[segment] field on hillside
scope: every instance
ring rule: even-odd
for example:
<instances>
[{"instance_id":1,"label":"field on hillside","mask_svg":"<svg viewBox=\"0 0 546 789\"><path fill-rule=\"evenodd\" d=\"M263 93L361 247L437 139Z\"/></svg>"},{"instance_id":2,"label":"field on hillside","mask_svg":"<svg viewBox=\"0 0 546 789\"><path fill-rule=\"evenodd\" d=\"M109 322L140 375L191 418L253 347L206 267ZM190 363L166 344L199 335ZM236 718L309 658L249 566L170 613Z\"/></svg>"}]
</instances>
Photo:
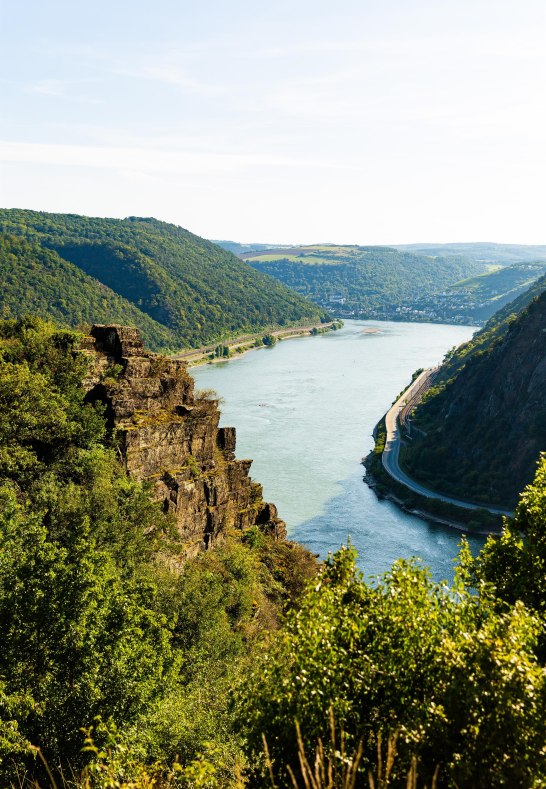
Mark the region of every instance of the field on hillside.
<instances>
[{"instance_id":1,"label":"field on hillside","mask_svg":"<svg viewBox=\"0 0 546 789\"><path fill-rule=\"evenodd\" d=\"M446 288L458 281L484 273L485 265L454 256L442 258L399 251L393 248L378 246L334 245L318 244L295 247L280 247L241 252L239 256L258 270L270 275L339 317L416 320L430 320L435 318L429 308L412 307L415 301L424 297L432 297L437 290Z\"/></svg>"}]
</instances>

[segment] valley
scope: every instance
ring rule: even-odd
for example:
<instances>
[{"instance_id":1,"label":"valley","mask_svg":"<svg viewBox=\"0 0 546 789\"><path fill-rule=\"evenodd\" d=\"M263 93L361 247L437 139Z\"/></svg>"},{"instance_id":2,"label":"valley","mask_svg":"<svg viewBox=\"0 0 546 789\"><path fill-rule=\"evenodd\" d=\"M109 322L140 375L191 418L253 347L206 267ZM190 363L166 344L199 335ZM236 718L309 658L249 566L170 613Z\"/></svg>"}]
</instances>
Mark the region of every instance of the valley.
<instances>
[{"instance_id":1,"label":"valley","mask_svg":"<svg viewBox=\"0 0 546 789\"><path fill-rule=\"evenodd\" d=\"M264 244L243 245L232 242L218 242L260 271L268 273L340 318L353 318L481 325L499 309L523 293L546 272L546 253L544 247L536 246L482 244L412 245L393 247L368 247L325 245L268 247Z\"/></svg>"},{"instance_id":2,"label":"valley","mask_svg":"<svg viewBox=\"0 0 546 789\"><path fill-rule=\"evenodd\" d=\"M295 339L224 362L192 368L198 389L215 390L222 399L220 424L236 425L240 456L253 458L253 472L263 485L265 497L276 504L291 537L325 558L349 537L359 552L359 565L368 577L386 570L396 557L418 555L430 567L435 579L452 578L454 557L457 553L461 533L448 527L436 525L404 512L388 500L380 500L362 480L364 472L361 461L374 445L372 433L379 416L387 411L395 394L405 387L415 368L439 363L450 348L472 337L472 327L412 323L346 320L343 329L316 337ZM469 536L475 551L483 544L483 536Z\"/></svg>"},{"instance_id":3,"label":"valley","mask_svg":"<svg viewBox=\"0 0 546 789\"><path fill-rule=\"evenodd\" d=\"M546 2L413 1L398 2L116 2L2 3L0 150L0 789L546 789L546 235L542 206L546 176L544 99Z\"/></svg>"},{"instance_id":4,"label":"valley","mask_svg":"<svg viewBox=\"0 0 546 789\"><path fill-rule=\"evenodd\" d=\"M407 721L449 759L460 750L462 769L447 764L441 769L448 776L474 775L479 737L459 733L462 723L482 708L484 695L496 718L486 727L500 741L486 775L512 776L520 770L519 749L498 773L506 739L530 731L532 755L542 746L543 712L527 718L535 692L543 692L542 637L534 637L534 613L541 607L544 465L518 502L515 487L529 482L544 438L540 422L543 389L545 275L493 316L483 329L474 335L472 325L348 319L343 326L320 315L295 327L269 326L219 339L172 355L153 354L144 347L138 329L109 323L75 331L29 316L0 321L0 636L11 647L0 656L0 777L13 785L13 764L39 779L71 765L76 789L89 789L86 777L92 769L98 789L113 785L120 774L132 776L125 789L144 789L158 781L170 789L195 785L194 775L225 776L210 785L265 785L261 770L264 728L275 751L280 782L293 765L290 732L293 698L307 726L308 714L323 722L331 679L342 683L334 698L349 709L367 710L370 703L379 720ZM11 308L14 294L36 293L50 311L55 305L50 288L69 257L76 259L88 242L70 248L64 263L49 255L47 246L6 233L4 267L12 276L5 303ZM413 721L415 700L422 698L423 670L429 677L425 697L442 708L441 722L421 711ZM492 676L489 663L501 655L501 663L515 666L524 683L514 688L504 674ZM517 709L526 708L526 724L497 719L509 693ZM392 479L364 485L362 455ZM400 749L397 774L404 779L416 758L411 744ZM456 413L455 447L463 449L454 466L448 444L451 412ZM34 741L47 755L49 773L35 763ZM379 765L371 729L366 764ZM483 288L481 277L493 276L506 268L469 279L468 290ZM495 497L499 461L509 473ZM435 775L432 757L421 753L422 770ZM299 675L313 678L308 699ZM122 261L110 280L128 277ZM407 700L399 699L398 683L408 682ZM29 280L16 275L16 265L29 272ZM111 742L110 750L98 750L96 742ZM456 671L463 665L464 694ZM372 725L364 715L357 729Z\"/></svg>"}]
</instances>

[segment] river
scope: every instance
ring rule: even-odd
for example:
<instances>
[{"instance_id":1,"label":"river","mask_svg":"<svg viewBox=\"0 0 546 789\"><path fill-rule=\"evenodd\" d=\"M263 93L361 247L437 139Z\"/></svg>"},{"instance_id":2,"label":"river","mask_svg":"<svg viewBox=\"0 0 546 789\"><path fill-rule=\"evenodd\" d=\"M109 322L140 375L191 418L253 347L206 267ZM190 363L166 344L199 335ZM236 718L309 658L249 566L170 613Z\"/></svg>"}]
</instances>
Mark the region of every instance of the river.
<instances>
[{"instance_id":1,"label":"river","mask_svg":"<svg viewBox=\"0 0 546 789\"><path fill-rule=\"evenodd\" d=\"M449 349L470 338L475 328L465 326L348 320L341 330L317 336L282 341L274 347L257 350L230 361L191 369L199 389L214 389L223 400L221 424L237 427L237 457L253 459L252 476L264 486L264 498L275 503L287 524L289 535L323 557L350 539L359 552L359 565L366 575L376 575L388 569L396 558L417 556L429 567L435 580L452 580L460 533L405 514L390 502L380 501L364 482L361 460L373 446L372 429L417 369L438 363ZM471 546L475 552L483 545L483 538L471 537Z\"/></svg>"}]
</instances>

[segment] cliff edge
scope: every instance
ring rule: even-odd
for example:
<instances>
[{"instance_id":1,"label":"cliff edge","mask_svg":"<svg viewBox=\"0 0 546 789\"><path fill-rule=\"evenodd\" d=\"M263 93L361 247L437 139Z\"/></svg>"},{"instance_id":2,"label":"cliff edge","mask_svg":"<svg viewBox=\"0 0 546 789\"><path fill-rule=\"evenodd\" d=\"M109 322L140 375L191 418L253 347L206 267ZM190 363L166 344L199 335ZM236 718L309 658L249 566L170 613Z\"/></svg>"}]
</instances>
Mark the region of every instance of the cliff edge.
<instances>
[{"instance_id":1,"label":"cliff edge","mask_svg":"<svg viewBox=\"0 0 546 789\"><path fill-rule=\"evenodd\" d=\"M173 514L177 528L184 540L188 557L211 546L233 531L242 531L254 526L278 539L286 538L286 526L278 516L275 505L264 502L262 486L250 479L249 472L252 461L235 459L236 428L218 427L220 416L217 400L194 392L194 381L187 371L186 362L157 355L145 350L138 329L116 325L94 325L89 336L82 342L82 349L94 357L86 384L89 401L104 403L109 428L128 473L137 480L148 480L166 512Z\"/></svg>"}]
</instances>

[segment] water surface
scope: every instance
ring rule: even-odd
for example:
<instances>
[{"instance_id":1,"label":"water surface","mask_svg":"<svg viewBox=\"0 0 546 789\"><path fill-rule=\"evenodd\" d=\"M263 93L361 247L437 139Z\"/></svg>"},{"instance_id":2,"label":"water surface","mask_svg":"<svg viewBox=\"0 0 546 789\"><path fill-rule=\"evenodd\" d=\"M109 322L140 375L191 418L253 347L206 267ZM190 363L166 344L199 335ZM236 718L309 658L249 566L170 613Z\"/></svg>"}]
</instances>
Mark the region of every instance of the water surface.
<instances>
[{"instance_id":1,"label":"water surface","mask_svg":"<svg viewBox=\"0 0 546 789\"><path fill-rule=\"evenodd\" d=\"M379 500L363 481L362 459L373 446L372 429L417 369L438 363L449 349L471 337L473 327L427 324L365 321L346 321L344 329L315 337L288 340L223 363L192 369L198 388L214 388L223 399L221 424L237 427L237 457L253 458L252 476L264 486L264 498L276 504L291 536L324 557L350 538L359 551L359 564L366 574L382 573L399 557L419 556L438 579L451 579L460 534L448 528L430 524L400 511L394 504ZM478 549L484 540L472 537L473 548Z\"/></svg>"}]
</instances>

